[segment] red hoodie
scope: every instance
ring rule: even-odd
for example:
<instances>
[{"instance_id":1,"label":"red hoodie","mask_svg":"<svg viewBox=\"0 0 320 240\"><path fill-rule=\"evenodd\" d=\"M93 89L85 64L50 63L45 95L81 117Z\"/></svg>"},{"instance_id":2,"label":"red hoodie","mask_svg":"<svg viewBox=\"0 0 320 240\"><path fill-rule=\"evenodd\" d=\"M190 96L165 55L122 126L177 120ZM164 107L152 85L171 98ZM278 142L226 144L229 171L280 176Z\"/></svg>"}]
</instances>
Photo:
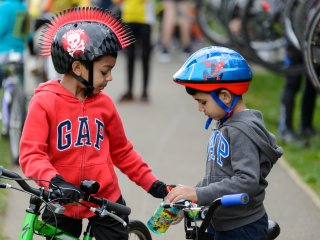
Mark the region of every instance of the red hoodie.
<instances>
[{"instance_id":1,"label":"red hoodie","mask_svg":"<svg viewBox=\"0 0 320 240\"><path fill-rule=\"evenodd\" d=\"M141 156L133 149L133 145L127 138L119 115L111 98L106 94L102 92L82 102L60 85L58 80L52 80L41 85L36 90L30 104L20 143L20 164L23 172L28 177L50 181L57 174L62 175L66 181L78 186L82 180L87 179L95 180L100 183L100 190L96 195L114 201L120 197L121 193L114 167L118 168L134 182L148 191L153 183L157 180L151 171L150 167L143 161ZM82 206L68 205L64 214L71 217L81 219L95 215ZM48 187L49 182L37 181L39 185Z\"/></svg>"}]
</instances>

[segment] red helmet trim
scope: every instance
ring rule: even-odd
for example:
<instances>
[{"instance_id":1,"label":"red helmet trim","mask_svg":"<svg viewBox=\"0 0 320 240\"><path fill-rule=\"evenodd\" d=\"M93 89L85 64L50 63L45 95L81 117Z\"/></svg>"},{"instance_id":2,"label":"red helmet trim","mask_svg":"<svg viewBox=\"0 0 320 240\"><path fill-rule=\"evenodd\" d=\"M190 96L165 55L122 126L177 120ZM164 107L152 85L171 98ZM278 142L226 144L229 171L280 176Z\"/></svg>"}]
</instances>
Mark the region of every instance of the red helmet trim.
<instances>
[{"instance_id":1,"label":"red helmet trim","mask_svg":"<svg viewBox=\"0 0 320 240\"><path fill-rule=\"evenodd\" d=\"M227 83L217 83L207 84L187 83L183 82L175 81L177 83L184 86L199 90L208 92L223 88L228 90L235 94L240 95L244 94L248 90L250 82L246 82L232 83L233 84Z\"/></svg>"},{"instance_id":2,"label":"red helmet trim","mask_svg":"<svg viewBox=\"0 0 320 240\"><path fill-rule=\"evenodd\" d=\"M41 55L46 56L51 56L51 45L53 41L55 35L58 30L63 26L67 24L81 22L95 22L100 23L111 29L117 37L122 48L124 48L134 42L134 38L128 30L126 26L121 20L115 16L109 11L94 7L84 7L80 8L74 8L66 10L56 15L43 32L42 37Z\"/></svg>"}]
</instances>

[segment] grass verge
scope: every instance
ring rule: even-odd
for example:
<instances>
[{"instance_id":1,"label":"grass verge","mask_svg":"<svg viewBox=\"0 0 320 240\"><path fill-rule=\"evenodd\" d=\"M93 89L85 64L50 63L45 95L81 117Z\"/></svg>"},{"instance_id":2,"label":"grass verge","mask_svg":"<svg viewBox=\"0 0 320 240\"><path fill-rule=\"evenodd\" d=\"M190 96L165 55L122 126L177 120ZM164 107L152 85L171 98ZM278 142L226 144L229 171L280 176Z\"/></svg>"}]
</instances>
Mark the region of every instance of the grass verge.
<instances>
[{"instance_id":1,"label":"grass verge","mask_svg":"<svg viewBox=\"0 0 320 240\"><path fill-rule=\"evenodd\" d=\"M265 121L267 128L275 134L279 140L278 123L280 111L280 99L284 84L284 78L279 75L273 74L269 72L255 72L253 80L248 93L244 97L248 108L254 108L262 111L264 116ZM319 162L320 158L320 140L319 142L320 135L307 139L311 145L306 148L299 147L293 144L285 144L280 141L277 142L284 148L284 154L283 156L286 160L298 173L307 184L320 196L320 166ZM297 96L295 101L294 122L295 129L298 129L298 125L300 122L300 117L301 115L299 110L301 106L300 102L301 98L301 90ZM320 109L320 100L318 96L316 104L313 122L316 123L320 121L320 112L316 110ZM314 124L315 128L319 131L319 125Z\"/></svg>"},{"instance_id":2,"label":"grass verge","mask_svg":"<svg viewBox=\"0 0 320 240\"><path fill-rule=\"evenodd\" d=\"M0 137L0 150L1 154L0 161L0 166L9 167L9 148L8 141L2 137ZM5 211L7 200L6 195L8 191L4 190L0 190L0 223L3 222L3 218L5 215ZM0 240L4 239L3 234L2 236L3 231L1 223L0 226Z\"/></svg>"}]
</instances>

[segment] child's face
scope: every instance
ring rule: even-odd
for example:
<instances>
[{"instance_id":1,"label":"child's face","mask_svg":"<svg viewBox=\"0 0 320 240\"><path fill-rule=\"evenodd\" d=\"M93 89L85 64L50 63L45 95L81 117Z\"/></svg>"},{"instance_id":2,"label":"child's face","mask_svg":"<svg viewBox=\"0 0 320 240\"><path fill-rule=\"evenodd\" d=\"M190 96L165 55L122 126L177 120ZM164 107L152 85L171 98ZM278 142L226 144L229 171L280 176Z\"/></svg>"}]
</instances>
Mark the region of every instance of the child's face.
<instances>
[{"instance_id":1,"label":"child's face","mask_svg":"<svg viewBox=\"0 0 320 240\"><path fill-rule=\"evenodd\" d=\"M112 81L112 76L111 72L114 67L116 63L116 58L112 56L103 56L103 57L99 59L100 60L94 62L94 71L93 75L94 79L93 82L94 86L94 90L93 93L96 94L103 90L107 85L109 81Z\"/></svg>"},{"instance_id":2,"label":"child's face","mask_svg":"<svg viewBox=\"0 0 320 240\"><path fill-rule=\"evenodd\" d=\"M215 120L218 120L224 117L226 113L214 100L209 93L197 92L196 94L192 96L198 103L198 107L199 111L204 113L206 116L210 117Z\"/></svg>"}]
</instances>

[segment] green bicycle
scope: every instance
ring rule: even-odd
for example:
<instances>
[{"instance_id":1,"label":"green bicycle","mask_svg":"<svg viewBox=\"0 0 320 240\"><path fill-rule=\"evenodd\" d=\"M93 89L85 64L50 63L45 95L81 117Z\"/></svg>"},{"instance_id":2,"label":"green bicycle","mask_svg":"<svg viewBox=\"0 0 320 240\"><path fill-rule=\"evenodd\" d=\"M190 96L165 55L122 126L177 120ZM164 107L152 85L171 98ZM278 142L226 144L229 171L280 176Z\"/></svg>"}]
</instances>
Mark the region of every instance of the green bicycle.
<instances>
[{"instance_id":1,"label":"green bicycle","mask_svg":"<svg viewBox=\"0 0 320 240\"><path fill-rule=\"evenodd\" d=\"M55 214L59 214L63 213L64 208L54 200L59 198L58 192L52 191L48 191L43 188L33 188L25 181L29 179L24 179L18 174L0 166L0 179L15 180L22 189L14 187L7 183L0 182L0 188L9 188L25 192L31 195L29 206L26 210L26 213L21 231L20 233L19 240L32 240L34 235L38 235L48 239L67 240L74 240L79 239L59 229L54 226L50 225L39 219L41 209L43 204L47 206ZM125 221L116 214L128 216L132 211L129 207L101 198L96 197L91 195L98 191L99 185L97 182L89 180L84 180L81 184L80 188L83 192L83 200L97 205L97 207L90 207L90 211L101 217L109 216L117 220L125 226L128 225ZM128 222L129 240L137 239L140 240L152 240L151 234L145 224L138 220L131 220ZM94 239L94 235L90 223L86 227L85 233L84 231L82 240L89 240Z\"/></svg>"}]
</instances>

